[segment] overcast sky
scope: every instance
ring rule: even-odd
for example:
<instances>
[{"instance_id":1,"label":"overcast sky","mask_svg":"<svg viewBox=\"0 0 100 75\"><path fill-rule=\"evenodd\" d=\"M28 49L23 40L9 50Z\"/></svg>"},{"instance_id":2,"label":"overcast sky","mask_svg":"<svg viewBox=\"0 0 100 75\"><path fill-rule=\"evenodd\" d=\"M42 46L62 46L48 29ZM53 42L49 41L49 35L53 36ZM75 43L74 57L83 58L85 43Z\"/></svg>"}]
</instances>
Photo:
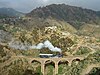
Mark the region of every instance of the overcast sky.
<instances>
[{"instance_id":1,"label":"overcast sky","mask_svg":"<svg viewBox=\"0 0 100 75\"><path fill-rule=\"evenodd\" d=\"M24 12L29 12L37 7L44 6L51 4L60 4L64 3L68 5L79 6L85 8L87 8L95 10L100 11L100 0L0 0L0 8L4 7L13 8L19 11Z\"/></svg>"}]
</instances>

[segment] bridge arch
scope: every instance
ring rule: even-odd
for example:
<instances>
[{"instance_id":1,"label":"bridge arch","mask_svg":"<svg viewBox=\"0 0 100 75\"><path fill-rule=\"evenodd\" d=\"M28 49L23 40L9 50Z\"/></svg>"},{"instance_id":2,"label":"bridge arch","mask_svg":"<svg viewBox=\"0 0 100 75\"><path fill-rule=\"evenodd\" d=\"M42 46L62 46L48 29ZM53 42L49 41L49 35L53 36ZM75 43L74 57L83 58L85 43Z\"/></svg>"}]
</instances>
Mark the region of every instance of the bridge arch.
<instances>
[{"instance_id":1,"label":"bridge arch","mask_svg":"<svg viewBox=\"0 0 100 75\"><path fill-rule=\"evenodd\" d=\"M74 61L81 61L81 59L77 58L75 59L72 60Z\"/></svg>"},{"instance_id":2,"label":"bridge arch","mask_svg":"<svg viewBox=\"0 0 100 75\"><path fill-rule=\"evenodd\" d=\"M76 58L72 60L72 65L78 65L78 63L82 60L80 58Z\"/></svg>"},{"instance_id":3,"label":"bridge arch","mask_svg":"<svg viewBox=\"0 0 100 75\"><path fill-rule=\"evenodd\" d=\"M31 59L31 63L37 62L41 64L41 62L37 60L33 59L32 61Z\"/></svg>"},{"instance_id":4,"label":"bridge arch","mask_svg":"<svg viewBox=\"0 0 100 75\"><path fill-rule=\"evenodd\" d=\"M55 62L51 60L46 60L45 62L45 66L44 67L46 75L48 74L46 73L51 73L49 74L53 75L55 71ZM49 71L48 72L48 70L49 70Z\"/></svg>"},{"instance_id":5,"label":"bridge arch","mask_svg":"<svg viewBox=\"0 0 100 75\"><path fill-rule=\"evenodd\" d=\"M42 73L41 70L41 62L37 60L36 61L35 59L31 61L31 64L34 70L35 71L37 71L35 72L39 74ZM39 69L40 69L40 70L39 71Z\"/></svg>"},{"instance_id":6,"label":"bridge arch","mask_svg":"<svg viewBox=\"0 0 100 75\"><path fill-rule=\"evenodd\" d=\"M55 61L51 60L49 60L49 59L45 61L45 64L50 63L54 63L55 65Z\"/></svg>"},{"instance_id":7,"label":"bridge arch","mask_svg":"<svg viewBox=\"0 0 100 75\"><path fill-rule=\"evenodd\" d=\"M58 60L58 65L63 64L67 64L68 66L69 61L67 60L60 60L59 62Z\"/></svg>"},{"instance_id":8,"label":"bridge arch","mask_svg":"<svg viewBox=\"0 0 100 75\"><path fill-rule=\"evenodd\" d=\"M63 70L66 69L66 66L67 68L69 63L68 60L60 60L58 63L58 73L61 74L62 74Z\"/></svg>"}]
</instances>

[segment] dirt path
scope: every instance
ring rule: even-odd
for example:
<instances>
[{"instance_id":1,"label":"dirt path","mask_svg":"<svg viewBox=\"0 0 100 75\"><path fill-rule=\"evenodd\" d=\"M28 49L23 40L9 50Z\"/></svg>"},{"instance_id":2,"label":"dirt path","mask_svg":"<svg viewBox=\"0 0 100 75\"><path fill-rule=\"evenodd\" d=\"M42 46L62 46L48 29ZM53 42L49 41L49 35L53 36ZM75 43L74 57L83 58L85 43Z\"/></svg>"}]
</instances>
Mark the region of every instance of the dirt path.
<instances>
[{"instance_id":1,"label":"dirt path","mask_svg":"<svg viewBox=\"0 0 100 75\"><path fill-rule=\"evenodd\" d=\"M86 75L95 67L100 67L100 64L90 64L90 66L89 64L85 70L84 68L81 74L82 75Z\"/></svg>"},{"instance_id":2,"label":"dirt path","mask_svg":"<svg viewBox=\"0 0 100 75\"><path fill-rule=\"evenodd\" d=\"M83 38L77 45L78 46L74 49L72 50L74 50L72 54L75 54L80 46L81 46L84 40Z\"/></svg>"}]
</instances>

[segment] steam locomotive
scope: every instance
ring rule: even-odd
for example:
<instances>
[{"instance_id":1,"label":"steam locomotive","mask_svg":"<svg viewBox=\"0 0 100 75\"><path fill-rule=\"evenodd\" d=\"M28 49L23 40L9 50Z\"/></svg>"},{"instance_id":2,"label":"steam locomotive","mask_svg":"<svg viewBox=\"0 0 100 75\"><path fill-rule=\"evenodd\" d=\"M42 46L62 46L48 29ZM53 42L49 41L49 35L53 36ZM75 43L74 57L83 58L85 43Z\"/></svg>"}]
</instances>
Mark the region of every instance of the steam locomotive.
<instances>
[{"instance_id":1,"label":"steam locomotive","mask_svg":"<svg viewBox=\"0 0 100 75\"><path fill-rule=\"evenodd\" d=\"M40 58L60 58L64 56L61 54L56 54L58 55L52 54L39 54Z\"/></svg>"}]
</instances>

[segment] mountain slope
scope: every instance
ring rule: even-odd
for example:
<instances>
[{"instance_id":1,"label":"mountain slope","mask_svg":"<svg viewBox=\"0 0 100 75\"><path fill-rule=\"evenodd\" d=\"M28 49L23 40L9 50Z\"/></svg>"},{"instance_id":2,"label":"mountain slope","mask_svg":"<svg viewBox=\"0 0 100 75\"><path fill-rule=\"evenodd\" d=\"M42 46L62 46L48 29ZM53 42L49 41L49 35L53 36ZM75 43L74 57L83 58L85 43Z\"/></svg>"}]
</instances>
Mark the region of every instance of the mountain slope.
<instances>
[{"instance_id":1,"label":"mountain slope","mask_svg":"<svg viewBox=\"0 0 100 75\"><path fill-rule=\"evenodd\" d=\"M0 16L1 18L6 17L17 17L25 15L24 14L15 10L11 8L0 8Z\"/></svg>"},{"instance_id":2,"label":"mountain slope","mask_svg":"<svg viewBox=\"0 0 100 75\"><path fill-rule=\"evenodd\" d=\"M54 18L55 19L65 21L71 24L72 25L77 28L83 24L86 23L99 24L100 22L100 17L99 15L98 17L99 11L97 15L97 12L89 9L84 9L80 7L71 6L63 4L57 4L59 5L55 4L51 4L53 5L49 5L45 7L40 7L35 9L29 13L28 12L27 16L32 17L37 17L41 18L46 19L50 17Z\"/></svg>"}]
</instances>

